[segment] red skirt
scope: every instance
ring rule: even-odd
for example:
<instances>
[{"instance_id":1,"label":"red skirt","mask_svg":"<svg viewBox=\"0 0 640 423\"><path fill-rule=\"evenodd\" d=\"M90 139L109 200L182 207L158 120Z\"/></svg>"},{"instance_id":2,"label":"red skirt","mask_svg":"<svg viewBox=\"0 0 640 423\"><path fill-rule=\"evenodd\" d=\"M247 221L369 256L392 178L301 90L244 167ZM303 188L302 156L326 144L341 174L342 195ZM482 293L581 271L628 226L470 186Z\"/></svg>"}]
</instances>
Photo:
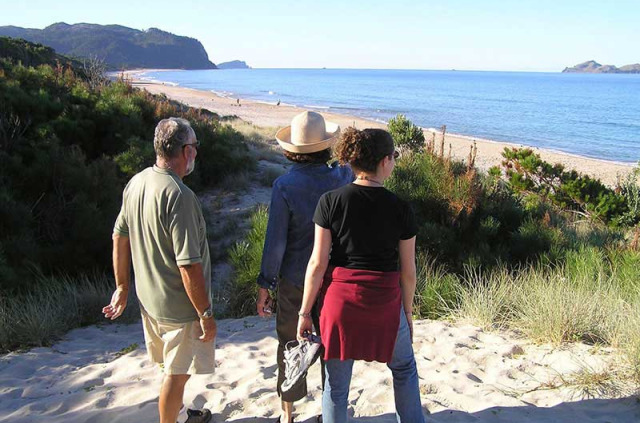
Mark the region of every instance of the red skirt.
<instances>
[{"instance_id":1,"label":"red skirt","mask_svg":"<svg viewBox=\"0 0 640 423\"><path fill-rule=\"evenodd\" d=\"M351 269L336 267L327 269L323 283L320 300L320 331L323 345L325 350L324 359L350 359L382 362L386 363L391 361L398 330L401 304L400 273Z\"/></svg>"}]
</instances>

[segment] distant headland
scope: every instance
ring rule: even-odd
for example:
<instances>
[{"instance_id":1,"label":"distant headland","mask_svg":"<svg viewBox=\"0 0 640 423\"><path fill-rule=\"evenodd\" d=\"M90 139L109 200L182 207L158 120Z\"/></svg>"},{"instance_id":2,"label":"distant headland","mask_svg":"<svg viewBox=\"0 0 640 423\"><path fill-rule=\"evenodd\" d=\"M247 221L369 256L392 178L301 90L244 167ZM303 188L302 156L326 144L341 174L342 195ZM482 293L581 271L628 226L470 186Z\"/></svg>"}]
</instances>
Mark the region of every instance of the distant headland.
<instances>
[{"instance_id":1,"label":"distant headland","mask_svg":"<svg viewBox=\"0 0 640 423\"><path fill-rule=\"evenodd\" d=\"M251 67L247 65L248 64L244 61L236 60L220 63L216 66L220 69L251 69Z\"/></svg>"},{"instance_id":2,"label":"distant headland","mask_svg":"<svg viewBox=\"0 0 640 423\"><path fill-rule=\"evenodd\" d=\"M96 57L103 60L112 69L152 68L163 69L216 69L216 65L209 60L208 55L201 42L191 37L180 36L155 28L142 31L119 25L102 25L83 23L71 25L64 23L56 23L41 30L11 26L0 26L0 36L19 38L51 47L63 55L81 58Z\"/></svg>"},{"instance_id":3,"label":"distant headland","mask_svg":"<svg viewBox=\"0 0 640 423\"><path fill-rule=\"evenodd\" d=\"M593 60L591 60L571 67L566 68L561 72L566 73L626 73L635 74L640 73L640 63L626 65L619 68L613 65L602 65Z\"/></svg>"}]
</instances>

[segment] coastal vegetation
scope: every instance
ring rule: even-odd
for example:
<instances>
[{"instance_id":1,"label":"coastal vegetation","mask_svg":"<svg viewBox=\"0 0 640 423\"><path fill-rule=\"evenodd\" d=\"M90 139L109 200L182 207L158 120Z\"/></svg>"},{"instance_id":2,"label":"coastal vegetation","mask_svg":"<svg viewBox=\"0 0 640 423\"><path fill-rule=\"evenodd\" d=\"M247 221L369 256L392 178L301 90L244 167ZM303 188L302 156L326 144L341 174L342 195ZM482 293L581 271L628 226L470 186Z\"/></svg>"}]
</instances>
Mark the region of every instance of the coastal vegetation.
<instances>
[{"instance_id":1,"label":"coastal vegetation","mask_svg":"<svg viewBox=\"0 0 640 423\"><path fill-rule=\"evenodd\" d=\"M391 120L388 125L388 130L394 139L396 146L402 149L407 149L414 152L419 152L424 148L425 140L424 133L421 128L415 125L403 115L399 114L396 118Z\"/></svg>"},{"instance_id":2,"label":"coastal vegetation","mask_svg":"<svg viewBox=\"0 0 640 423\"><path fill-rule=\"evenodd\" d=\"M210 112L191 108L132 87L125 80L110 81L76 68L73 63L64 62L49 48L19 40L0 39L3 54L0 58L0 297L0 351L21 346L42 345L51 341L53 336L79 324L86 324L100 320L100 305L108 300L112 285L102 273L110 271L112 226L120 207L122 190L130 177L155 161L152 141L155 126L159 120L171 116L184 117L190 121L201 144L198 157L199 164L185 182L199 193L228 177L256 167L242 135ZM80 310L66 320L58 320L58 311L75 309ZM24 324L50 326L53 330L24 331ZM29 310L31 323L27 322L25 310Z\"/></svg>"},{"instance_id":3,"label":"coastal vegetation","mask_svg":"<svg viewBox=\"0 0 640 423\"><path fill-rule=\"evenodd\" d=\"M386 183L387 188L411 203L420 227L417 237L418 263L418 284L414 310L419 318L466 320L487 329L512 329L536 341L557 344L576 341L620 348L624 360L615 376L640 382L640 282L639 221L640 187L637 180L638 170L622 181L616 189L610 189L596 179L542 161L538 155L527 149L504 149L502 165L483 173L474 168L474 146L467 161L452 160L446 152L443 141L437 147L434 137L421 148L408 148L401 156L391 177ZM234 246L236 252L232 261L237 273L236 283L242 290L246 303L231 312L235 315L255 313L249 305L255 297L255 278L258 274L267 213L261 209L253 215L251 236ZM407 140L415 139L411 123L402 115L390 122L389 127L399 145L408 145Z\"/></svg>"}]
</instances>

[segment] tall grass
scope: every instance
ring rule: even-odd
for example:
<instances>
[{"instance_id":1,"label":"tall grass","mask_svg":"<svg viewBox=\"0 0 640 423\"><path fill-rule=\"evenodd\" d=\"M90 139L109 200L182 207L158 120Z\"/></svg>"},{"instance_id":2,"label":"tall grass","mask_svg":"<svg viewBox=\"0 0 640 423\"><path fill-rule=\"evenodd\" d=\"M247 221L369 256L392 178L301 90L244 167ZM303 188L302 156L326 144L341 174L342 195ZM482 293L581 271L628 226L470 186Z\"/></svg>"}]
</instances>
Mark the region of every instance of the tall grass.
<instances>
[{"instance_id":1,"label":"tall grass","mask_svg":"<svg viewBox=\"0 0 640 423\"><path fill-rule=\"evenodd\" d=\"M566 263L556 266L533 265L515 270L498 268L485 273L475 270L469 270L464 278L457 279L458 303L449 310L453 317L469 320L485 328L507 328L519 331L528 338L538 342L561 343L579 341L616 347L621 349L629 367L629 372L640 384L640 295L637 279L638 268L630 265L640 258L635 251L616 251L610 252L592 247L567 252Z\"/></svg>"},{"instance_id":2,"label":"tall grass","mask_svg":"<svg viewBox=\"0 0 640 423\"><path fill-rule=\"evenodd\" d=\"M23 348L49 345L73 328L105 321L101 310L110 300L114 285L105 275L70 277L66 276L41 278L39 289L26 294L9 297L0 297L0 352ZM131 322L139 316L135 294L131 293L125 313L117 320L121 322Z\"/></svg>"},{"instance_id":3,"label":"tall grass","mask_svg":"<svg viewBox=\"0 0 640 423\"><path fill-rule=\"evenodd\" d=\"M278 128L272 127L264 127L258 126L238 118L228 121L229 125L243 136L247 144L253 151L254 155L257 160L265 160L278 163L286 162L278 145L275 139L275 134Z\"/></svg>"},{"instance_id":4,"label":"tall grass","mask_svg":"<svg viewBox=\"0 0 640 423\"><path fill-rule=\"evenodd\" d=\"M424 253L418 253L416 262L417 274L416 296L414 298L414 314L422 318L437 319L447 316L457 302L458 289L460 285L457 275L448 272L443 264L439 264L438 258L433 258Z\"/></svg>"},{"instance_id":5,"label":"tall grass","mask_svg":"<svg viewBox=\"0 0 640 423\"><path fill-rule=\"evenodd\" d=\"M268 220L268 208L260 204L251 215L251 228L245 240L237 242L229 251L229 258L234 270L234 274L229 291L229 299L227 313L232 317L240 317L255 314L255 305L258 287L256 283L257 276L259 275L264 242Z\"/></svg>"},{"instance_id":6,"label":"tall grass","mask_svg":"<svg viewBox=\"0 0 640 423\"><path fill-rule=\"evenodd\" d=\"M464 277L458 279L457 294L458 304L450 309L452 318L463 320L468 320L485 329L498 329L507 328L509 320L512 316L514 286L511 279L511 274L506 267L499 267L487 272L478 267L469 267L466 270Z\"/></svg>"}]
</instances>

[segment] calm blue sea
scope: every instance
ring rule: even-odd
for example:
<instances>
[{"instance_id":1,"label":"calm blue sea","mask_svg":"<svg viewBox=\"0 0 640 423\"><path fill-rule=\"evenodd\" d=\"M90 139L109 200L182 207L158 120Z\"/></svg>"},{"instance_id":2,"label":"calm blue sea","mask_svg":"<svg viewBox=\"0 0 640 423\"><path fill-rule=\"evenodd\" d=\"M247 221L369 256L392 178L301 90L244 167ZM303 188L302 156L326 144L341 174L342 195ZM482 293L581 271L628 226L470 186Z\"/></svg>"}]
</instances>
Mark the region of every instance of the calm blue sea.
<instances>
[{"instance_id":1,"label":"calm blue sea","mask_svg":"<svg viewBox=\"0 0 640 423\"><path fill-rule=\"evenodd\" d=\"M439 127L445 123L449 132L493 140L524 144L596 158L624 162L637 162L640 158L640 75L449 71L310 69L251 69L247 70L165 71L147 73L145 77L176 83L181 86L210 91L236 98L245 98L274 103L280 99L281 103L386 121L400 112L422 127Z\"/></svg>"}]
</instances>

